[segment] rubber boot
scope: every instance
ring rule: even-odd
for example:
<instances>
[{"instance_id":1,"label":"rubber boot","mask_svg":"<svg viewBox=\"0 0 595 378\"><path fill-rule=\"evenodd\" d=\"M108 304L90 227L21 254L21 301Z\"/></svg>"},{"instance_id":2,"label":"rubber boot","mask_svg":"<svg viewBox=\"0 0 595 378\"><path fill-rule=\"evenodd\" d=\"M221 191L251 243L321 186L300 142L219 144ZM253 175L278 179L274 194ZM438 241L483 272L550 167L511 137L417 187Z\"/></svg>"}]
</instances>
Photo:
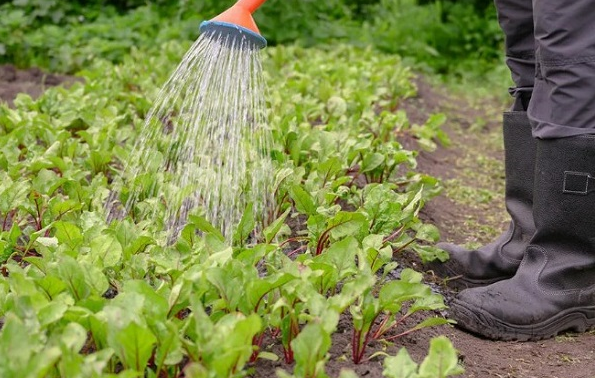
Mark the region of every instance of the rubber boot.
<instances>
[{"instance_id":1,"label":"rubber boot","mask_svg":"<svg viewBox=\"0 0 595 378\"><path fill-rule=\"evenodd\" d=\"M534 165L535 161L536 140L531 136L531 127L525 111L512 111L504 114L503 127L505 158L505 173L506 177L505 194L506 207L511 219L508 230L493 242L476 250L469 250L457 245L446 243L440 243L436 245L449 253L450 259L443 263L435 262L428 265L437 276L453 278L447 282L450 287L461 289L487 285L513 276L518 268L525 250L535 230L532 213Z\"/></svg>"},{"instance_id":2,"label":"rubber boot","mask_svg":"<svg viewBox=\"0 0 595 378\"><path fill-rule=\"evenodd\" d=\"M582 332L595 326L595 135L538 141L535 182L534 213L536 232L527 248L520 266L514 277L488 286L461 291L451 304L452 314L460 327L492 339L525 341L545 339L567 330Z\"/></svg>"}]
</instances>

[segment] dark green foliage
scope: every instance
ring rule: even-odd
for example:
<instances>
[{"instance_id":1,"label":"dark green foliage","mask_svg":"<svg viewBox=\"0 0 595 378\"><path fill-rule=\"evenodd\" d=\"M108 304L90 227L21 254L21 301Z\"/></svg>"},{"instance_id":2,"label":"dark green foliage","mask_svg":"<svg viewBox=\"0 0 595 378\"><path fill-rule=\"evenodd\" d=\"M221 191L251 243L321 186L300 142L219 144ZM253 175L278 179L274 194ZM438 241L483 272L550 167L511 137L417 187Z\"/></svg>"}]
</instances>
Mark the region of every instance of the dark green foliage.
<instances>
[{"instance_id":1,"label":"dark green foliage","mask_svg":"<svg viewBox=\"0 0 595 378\"><path fill-rule=\"evenodd\" d=\"M268 0L255 15L257 23L270 45L297 43L306 46L325 44L339 41L359 45L370 45L387 52L396 53L412 59L417 65L438 73L452 73L459 67L473 67L477 70L488 68L500 60L503 37L497 23L494 7L485 0L451 1L430 0ZM0 62L10 62L20 66L37 65L54 71L75 72L100 57L117 63L133 48L148 49L155 48L162 42L173 39L194 40L198 35L198 26L201 21L215 16L233 4L235 0L180 0L176 1L150 0L97 0L68 2L57 0L14 0L0 4Z\"/></svg>"},{"instance_id":2,"label":"dark green foliage","mask_svg":"<svg viewBox=\"0 0 595 378\"><path fill-rule=\"evenodd\" d=\"M421 6L413 0L382 0L380 4L374 7L372 23L368 29L369 37L380 50L411 57L435 71L442 73L450 72L462 63L469 61L476 61L476 67L481 68L498 60L501 54L502 34L498 26L494 9L490 8L478 13L474 9L472 4L448 2L434 2Z\"/></svg>"},{"instance_id":3,"label":"dark green foliage","mask_svg":"<svg viewBox=\"0 0 595 378\"><path fill-rule=\"evenodd\" d=\"M493 0L457 0L459 1L451 0L417 0L418 5L423 5L439 3L448 4L446 3L455 4L459 4L465 6L471 6L477 12L482 12L491 7L493 7Z\"/></svg>"}]
</instances>

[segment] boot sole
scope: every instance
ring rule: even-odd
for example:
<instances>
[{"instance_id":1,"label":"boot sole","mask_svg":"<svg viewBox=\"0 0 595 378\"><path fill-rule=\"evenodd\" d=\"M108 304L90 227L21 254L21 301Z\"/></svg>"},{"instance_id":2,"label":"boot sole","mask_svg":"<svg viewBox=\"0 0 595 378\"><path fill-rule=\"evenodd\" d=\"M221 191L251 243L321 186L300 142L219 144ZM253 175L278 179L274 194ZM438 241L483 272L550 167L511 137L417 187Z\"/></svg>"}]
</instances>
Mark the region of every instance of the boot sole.
<instances>
[{"instance_id":1,"label":"boot sole","mask_svg":"<svg viewBox=\"0 0 595 378\"><path fill-rule=\"evenodd\" d=\"M582 333L595 327L595 306L573 308L565 310L546 320L532 325L517 325L504 322L496 318L488 312L476 308L472 310L467 307L465 303L455 299L450 306L451 311L455 316L457 326L475 334L495 340L510 341L537 341L554 337L559 333L571 331Z\"/></svg>"}]
</instances>

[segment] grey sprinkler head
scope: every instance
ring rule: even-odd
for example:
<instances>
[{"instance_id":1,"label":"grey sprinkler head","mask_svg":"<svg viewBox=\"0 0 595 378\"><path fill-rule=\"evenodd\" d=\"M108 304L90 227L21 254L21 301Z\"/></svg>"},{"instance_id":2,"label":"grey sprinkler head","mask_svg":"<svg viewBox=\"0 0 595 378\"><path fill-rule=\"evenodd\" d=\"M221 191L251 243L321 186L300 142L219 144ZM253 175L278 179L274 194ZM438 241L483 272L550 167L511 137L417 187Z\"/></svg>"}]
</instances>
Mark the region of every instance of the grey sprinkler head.
<instances>
[{"instance_id":1,"label":"grey sprinkler head","mask_svg":"<svg viewBox=\"0 0 595 378\"><path fill-rule=\"evenodd\" d=\"M239 38L248 42L249 46L261 49L267 46L267 42L265 38L259 34L251 30L236 24L219 21L205 21L200 24L200 33L206 33L210 36L220 36L222 40L225 40L233 46L242 46L238 43L234 44L233 42L235 38Z\"/></svg>"}]
</instances>

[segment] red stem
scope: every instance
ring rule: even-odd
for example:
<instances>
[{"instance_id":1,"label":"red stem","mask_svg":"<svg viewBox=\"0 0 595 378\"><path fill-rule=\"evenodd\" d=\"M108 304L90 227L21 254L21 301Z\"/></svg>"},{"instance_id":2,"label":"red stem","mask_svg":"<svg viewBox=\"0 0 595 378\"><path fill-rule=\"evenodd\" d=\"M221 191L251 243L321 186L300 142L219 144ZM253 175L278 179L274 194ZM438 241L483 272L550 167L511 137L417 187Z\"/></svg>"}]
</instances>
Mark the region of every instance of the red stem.
<instances>
[{"instance_id":1,"label":"red stem","mask_svg":"<svg viewBox=\"0 0 595 378\"><path fill-rule=\"evenodd\" d=\"M287 257L291 257L296 254L307 249L307 247L305 244L304 246L300 246L300 247L292 251L287 254Z\"/></svg>"},{"instance_id":2,"label":"red stem","mask_svg":"<svg viewBox=\"0 0 595 378\"><path fill-rule=\"evenodd\" d=\"M2 231L8 231L6 230L7 222L9 215L12 211L9 211L5 216L3 222Z\"/></svg>"},{"instance_id":3,"label":"red stem","mask_svg":"<svg viewBox=\"0 0 595 378\"><path fill-rule=\"evenodd\" d=\"M42 225L42 212L39 206L39 202L38 199L35 200L37 212L38 217L37 222L37 231L39 231L43 228Z\"/></svg>"},{"instance_id":4,"label":"red stem","mask_svg":"<svg viewBox=\"0 0 595 378\"><path fill-rule=\"evenodd\" d=\"M386 331L382 331L384 326L385 326L390 318L390 316L385 316L381 323L378 326L376 330L372 336L372 338L376 340L377 339L383 335ZM393 327L389 327L389 329L391 328Z\"/></svg>"},{"instance_id":5,"label":"red stem","mask_svg":"<svg viewBox=\"0 0 595 378\"><path fill-rule=\"evenodd\" d=\"M305 239L304 237L292 237L294 238L290 238L282 242L279 246L279 248L281 248L285 246L287 244L293 242L298 242Z\"/></svg>"},{"instance_id":6,"label":"red stem","mask_svg":"<svg viewBox=\"0 0 595 378\"><path fill-rule=\"evenodd\" d=\"M320 237L317 244L316 251L316 256L317 256L321 254L324 248L324 246L330 237L329 235L330 231L336 226L334 226L323 232L323 233Z\"/></svg>"},{"instance_id":7,"label":"red stem","mask_svg":"<svg viewBox=\"0 0 595 378\"><path fill-rule=\"evenodd\" d=\"M253 337L252 341L252 345L257 347L253 352L250 358L249 362L252 363L256 362L262 343L264 339L265 332L264 331L259 335L257 335Z\"/></svg>"},{"instance_id":8,"label":"red stem","mask_svg":"<svg viewBox=\"0 0 595 378\"><path fill-rule=\"evenodd\" d=\"M393 340L411 333L417 330L415 329L411 329L409 330L396 335L394 335L390 337L385 338L384 340L389 341Z\"/></svg>"},{"instance_id":9,"label":"red stem","mask_svg":"<svg viewBox=\"0 0 595 378\"><path fill-rule=\"evenodd\" d=\"M398 253L405 249L406 248L415 241L412 238L412 240L408 242L404 245L395 250L394 253Z\"/></svg>"},{"instance_id":10,"label":"red stem","mask_svg":"<svg viewBox=\"0 0 595 378\"><path fill-rule=\"evenodd\" d=\"M355 364L357 364L358 363L357 358L359 348L358 347L359 338L361 333L357 330L354 327L353 331L352 340L352 359Z\"/></svg>"},{"instance_id":11,"label":"red stem","mask_svg":"<svg viewBox=\"0 0 595 378\"><path fill-rule=\"evenodd\" d=\"M405 226L402 226L391 234L383 239L383 243L385 243L392 240L393 239L397 236L403 231L404 227Z\"/></svg>"}]
</instances>

